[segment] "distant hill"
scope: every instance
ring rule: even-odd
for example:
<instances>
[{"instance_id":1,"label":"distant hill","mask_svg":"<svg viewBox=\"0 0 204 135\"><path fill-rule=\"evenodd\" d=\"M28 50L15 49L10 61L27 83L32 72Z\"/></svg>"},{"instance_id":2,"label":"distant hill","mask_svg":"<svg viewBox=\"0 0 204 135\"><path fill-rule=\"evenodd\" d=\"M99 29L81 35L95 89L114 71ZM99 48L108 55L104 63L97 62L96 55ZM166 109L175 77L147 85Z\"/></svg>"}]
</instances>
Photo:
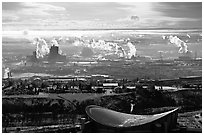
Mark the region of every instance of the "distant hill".
<instances>
[{"instance_id":1,"label":"distant hill","mask_svg":"<svg viewBox=\"0 0 204 135\"><path fill-rule=\"evenodd\" d=\"M31 43L31 41L25 38L14 38L6 37L2 37L2 43Z\"/></svg>"}]
</instances>

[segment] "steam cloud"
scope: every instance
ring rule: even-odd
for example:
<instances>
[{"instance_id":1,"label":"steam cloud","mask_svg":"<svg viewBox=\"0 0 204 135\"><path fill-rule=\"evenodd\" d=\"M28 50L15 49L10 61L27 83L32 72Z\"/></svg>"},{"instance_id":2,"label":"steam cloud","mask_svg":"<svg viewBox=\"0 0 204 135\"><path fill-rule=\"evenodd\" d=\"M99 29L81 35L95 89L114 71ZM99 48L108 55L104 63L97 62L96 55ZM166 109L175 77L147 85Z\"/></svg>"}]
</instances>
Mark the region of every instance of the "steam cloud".
<instances>
[{"instance_id":1,"label":"steam cloud","mask_svg":"<svg viewBox=\"0 0 204 135\"><path fill-rule=\"evenodd\" d=\"M163 34L162 39L165 39L167 37L164 35Z\"/></svg>"},{"instance_id":2,"label":"steam cloud","mask_svg":"<svg viewBox=\"0 0 204 135\"><path fill-rule=\"evenodd\" d=\"M131 43L129 38L126 40L122 40L119 42L123 44L122 45L118 43L113 41L114 42L102 40L89 39L91 40L80 38L76 38L73 43L74 46L81 46L88 47L94 49L100 50L106 54L114 54L120 57L131 59L134 56L136 56L136 50L135 46ZM36 45L36 57L38 58L42 58L49 53L49 48L47 43L45 39L39 37L34 39L33 44ZM70 39L67 37L60 37L58 38L52 38L49 42L50 45L53 46L60 46L58 45L62 42L65 43ZM130 49L124 49L124 46L128 47ZM61 52L63 51L59 50L59 54L63 53Z\"/></svg>"},{"instance_id":3,"label":"steam cloud","mask_svg":"<svg viewBox=\"0 0 204 135\"><path fill-rule=\"evenodd\" d=\"M130 59L134 56L135 58L136 54L136 49L134 45L130 42L128 42L127 45L129 48L130 49L128 55L129 60Z\"/></svg>"},{"instance_id":4,"label":"steam cloud","mask_svg":"<svg viewBox=\"0 0 204 135\"><path fill-rule=\"evenodd\" d=\"M191 36L189 34L185 35L189 38L191 38Z\"/></svg>"},{"instance_id":5,"label":"steam cloud","mask_svg":"<svg viewBox=\"0 0 204 135\"><path fill-rule=\"evenodd\" d=\"M36 45L36 57L38 58L42 58L47 54L49 53L49 48L47 42L42 38L41 38L37 37L39 38L35 38L33 42L34 45Z\"/></svg>"},{"instance_id":6,"label":"steam cloud","mask_svg":"<svg viewBox=\"0 0 204 135\"><path fill-rule=\"evenodd\" d=\"M7 67L4 71L4 78L8 78L12 75L10 73L10 69Z\"/></svg>"},{"instance_id":7,"label":"steam cloud","mask_svg":"<svg viewBox=\"0 0 204 135\"><path fill-rule=\"evenodd\" d=\"M116 50L115 54L118 54L120 58L121 57L126 57L126 53L124 49L120 46L119 47L116 43ZM120 50L121 52L122 53L119 52Z\"/></svg>"},{"instance_id":8,"label":"steam cloud","mask_svg":"<svg viewBox=\"0 0 204 135\"><path fill-rule=\"evenodd\" d=\"M58 42L55 38L51 40L51 45L54 46L59 46L59 43Z\"/></svg>"},{"instance_id":9,"label":"steam cloud","mask_svg":"<svg viewBox=\"0 0 204 135\"><path fill-rule=\"evenodd\" d=\"M87 40L75 40L75 43L74 41L73 45L78 46L83 46L95 49L98 49L103 51L110 52L108 53L113 52L110 54L115 54L119 57L129 58L129 59L136 55L136 49L134 45L130 42L128 41L131 39L127 40L127 44L124 44L129 48L129 52L126 51L122 46L118 45L118 43L111 42L107 42L103 40L94 41L96 40L92 39L91 41Z\"/></svg>"},{"instance_id":10,"label":"steam cloud","mask_svg":"<svg viewBox=\"0 0 204 135\"><path fill-rule=\"evenodd\" d=\"M178 47L180 48L178 52L179 53L187 53L188 51L188 49L187 44L176 36L174 36L170 35L169 38L170 43L174 44Z\"/></svg>"},{"instance_id":11,"label":"steam cloud","mask_svg":"<svg viewBox=\"0 0 204 135\"><path fill-rule=\"evenodd\" d=\"M64 41L63 37L61 37L57 39L55 38L54 37L51 41L51 46L58 46L59 47L59 44L60 41ZM61 52L60 47L59 50L59 52L57 53L62 54L62 50Z\"/></svg>"},{"instance_id":12,"label":"steam cloud","mask_svg":"<svg viewBox=\"0 0 204 135\"><path fill-rule=\"evenodd\" d=\"M32 44L36 45L36 58L42 58L50 52L50 50L48 46L48 44L45 39L38 37L34 39ZM59 39L55 38L51 39L51 41L49 42L51 45L52 46L59 46L60 41L64 41L64 40L61 36ZM59 48L59 52L57 53L62 54L62 52Z\"/></svg>"}]
</instances>

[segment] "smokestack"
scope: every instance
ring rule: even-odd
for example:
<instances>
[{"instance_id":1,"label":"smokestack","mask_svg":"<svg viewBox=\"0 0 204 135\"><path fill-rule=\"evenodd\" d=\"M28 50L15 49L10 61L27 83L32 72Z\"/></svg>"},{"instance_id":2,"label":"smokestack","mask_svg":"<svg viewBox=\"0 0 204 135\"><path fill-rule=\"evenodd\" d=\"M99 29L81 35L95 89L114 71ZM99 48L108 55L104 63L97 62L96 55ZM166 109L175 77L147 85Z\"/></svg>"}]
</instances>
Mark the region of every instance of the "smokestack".
<instances>
[{"instance_id":1,"label":"smokestack","mask_svg":"<svg viewBox=\"0 0 204 135\"><path fill-rule=\"evenodd\" d=\"M58 38L60 39L53 38L51 41L51 46L54 46L59 47L59 43L60 41L63 42L63 37ZM61 56L62 52L60 49L60 48L57 49L59 49L58 52Z\"/></svg>"}]
</instances>

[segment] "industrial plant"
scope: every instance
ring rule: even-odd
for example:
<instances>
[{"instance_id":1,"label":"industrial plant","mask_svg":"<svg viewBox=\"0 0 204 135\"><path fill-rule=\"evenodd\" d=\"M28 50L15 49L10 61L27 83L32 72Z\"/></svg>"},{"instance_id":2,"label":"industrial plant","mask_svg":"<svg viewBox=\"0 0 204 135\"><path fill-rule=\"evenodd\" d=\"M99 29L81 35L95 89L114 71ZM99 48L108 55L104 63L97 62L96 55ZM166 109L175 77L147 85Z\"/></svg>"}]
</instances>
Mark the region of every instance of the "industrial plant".
<instances>
[{"instance_id":1,"label":"industrial plant","mask_svg":"<svg viewBox=\"0 0 204 135\"><path fill-rule=\"evenodd\" d=\"M27 56L27 61L32 62L41 62L45 61L50 62L62 62L66 61L66 56L64 55L59 54L59 47L58 42L54 39L52 40L52 44L50 48L48 48L48 46L45 40L40 38L36 38L36 41L33 43L36 44L36 49L33 53L33 55L29 56ZM40 44L43 42L45 44Z\"/></svg>"}]
</instances>

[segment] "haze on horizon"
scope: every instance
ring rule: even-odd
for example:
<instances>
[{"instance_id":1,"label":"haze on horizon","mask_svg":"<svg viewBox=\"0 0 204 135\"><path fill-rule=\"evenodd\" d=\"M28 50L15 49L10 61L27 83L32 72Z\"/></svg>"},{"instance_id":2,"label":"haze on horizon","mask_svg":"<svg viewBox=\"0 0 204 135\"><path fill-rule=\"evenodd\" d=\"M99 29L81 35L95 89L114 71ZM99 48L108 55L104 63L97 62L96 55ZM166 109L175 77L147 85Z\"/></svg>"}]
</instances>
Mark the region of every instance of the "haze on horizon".
<instances>
[{"instance_id":1,"label":"haze on horizon","mask_svg":"<svg viewBox=\"0 0 204 135\"><path fill-rule=\"evenodd\" d=\"M76 29L117 29L124 28L131 29L166 28L202 28L202 2L147 2L143 3L139 2L132 3L128 2L119 3L115 2L59 2L36 3L30 2L25 3L19 2L2 2L2 27L3 31L28 30L53 30Z\"/></svg>"}]
</instances>

